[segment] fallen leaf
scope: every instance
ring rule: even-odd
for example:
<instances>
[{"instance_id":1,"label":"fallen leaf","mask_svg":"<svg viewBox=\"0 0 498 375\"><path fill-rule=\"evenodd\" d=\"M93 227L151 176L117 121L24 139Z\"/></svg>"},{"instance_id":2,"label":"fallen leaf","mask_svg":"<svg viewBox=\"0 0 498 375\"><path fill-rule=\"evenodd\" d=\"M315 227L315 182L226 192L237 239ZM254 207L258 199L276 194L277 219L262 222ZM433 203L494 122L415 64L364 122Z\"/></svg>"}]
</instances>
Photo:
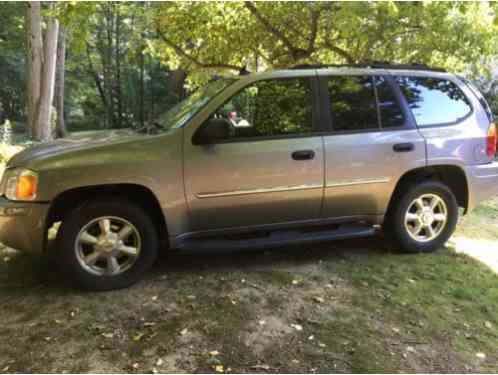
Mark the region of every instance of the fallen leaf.
<instances>
[{"instance_id":1,"label":"fallen leaf","mask_svg":"<svg viewBox=\"0 0 498 375\"><path fill-rule=\"evenodd\" d=\"M325 301L324 298L316 296L317 297L313 297L313 301L317 303L323 303Z\"/></svg>"},{"instance_id":2,"label":"fallen leaf","mask_svg":"<svg viewBox=\"0 0 498 375\"><path fill-rule=\"evenodd\" d=\"M214 367L214 371L218 373L223 373L224 371L224 366L222 365L215 365Z\"/></svg>"},{"instance_id":3,"label":"fallen leaf","mask_svg":"<svg viewBox=\"0 0 498 375\"><path fill-rule=\"evenodd\" d=\"M415 349L411 346L407 346L409 347L406 347L406 351L409 352L413 353L414 351L415 353Z\"/></svg>"},{"instance_id":4,"label":"fallen leaf","mask_svg":"<svg viewBox=\"0 0 498 375\"><path fill-rule=\"evenodd\" d=\"M395 327L392 327L392 331L398 334L399 332L400 334L400 329Z\"/></svg>"},{"instance_id":5,"label":"fallen leaf","mask_svg":"<svg viewBox=\"0 0 498 375\"><path fill-rule=\"evenodd\" d=\"M132 366L132 368L137 369L139 366L139 364L137 363L133 363Z\"/></svg>"},{"instance_id":6,"label":"fallen leaf","mask_svg":"<svg viewBox=\"0 0 498 375\"><path fill-rule=\"evenodd\" d=\"M158 296L156 295L151 298L153 302L154 301L157 301L158 300Z\"/></svg>"},{"instance_id":7,"label":"fallen leaf","mask_svg":"<svg viewBox=\"0 0 498 375\"><path fill-rule=\"evenodd\" d=\"M180 335L183 336L187 334L188 332L188 330L189 329L185 328L184 329L180 331Z\"/></svg>"},{"instance_id":8,"label":"fallen leaf","mask_svg":"<svg viewBox=\"0 0 498 375\"><path fill-rule=\"evenodd\" d=\"M162 358L158 358L158 360L156 362L156 366L161 366L165 363L164 362Z\"/></svg>"},{"instance_id":9,"label":"fallen leaf","mask_svg":"<svg viewBox=\"0 0 498 375\"><path fill-rule=\"evenodd\" d=\"M322 343L318 343L318 346L321 348L325 348L326 346L326 344Z\"/></svg>"},{"instance_id":10,"label":"fallen leaf","mask_svg":"<svg viewBox=\"0 0 498 375\"><path fill-rule=\"evenodd\" d=\"M2 372L7 372L9 370L10 366L5 366L2 370Z\"/></svg>"},{"instance_id":11,"label":"fallen leaf","mask_svg":"<svg viewBox=\"0 0 498 375\"><path fill-rule=\"evenodd\" d=\"M481 359L485 359L486 358L486 354L481 352L477 353L476 352L476 357Z\"/></svg>"},{"instance_id":12,"label":"fallen leaf","mask_svg":"<svg viewBox=\"0 0 498 375\"><path fill-rule=\"evenodd\" d=\"M158 374L158 372L156 368L154 366L151 370L152 373L154 374Z\"/></svg>"},{"instance_id":13,"label":"fallen leaf","mask_svg":"<svg viewBox=\"0 0 498 375\"><path fill-rule=\"evenodd\" d=\"M293 285L295 285L299 284L299 281L295 279L293 279L292 282Z\"/></svg>"},{"instance_id":14,"label":"fallen leaf","mask_svg":"<svg viewBox=\"0 0 498 375\"><path fill-rule=\"evenodd\" d=\"M302 331L303 329L303 327L301 325L297 324L291 324L290 326L298 331Z\"/></svg>"},{"instance_id":15,"label":"fallen leaf","mask_svg":"<svg viewBox=\"0 0 498 375\"><path fill-rule=\"evenodd\" d=\"M270 366L265 364L261 365L255 365L251 367L251 369L256 370L266 370L266 371L270 370Z\"/></svg>"},{"instance_id":16,"label":"fallen leaf","mask_svg":"<svg viewBox=\"0 0 498 375\"><path fill-rule=\"evenodd\" d=\"M54 322L57 324L62 324L62 321L58 320L59 319L55 319Z\"/></svg>"},{"instance_id":17,"label":"fallen leaf","mask_svg":"<svg viewBox=\"0 0 498 375\"><path fill-rule=\"evenodd\" d=\"M156 325L156 323L154 322L145 322L144 325L144 327L151 327Z\"/></svg>"},{"instance_id":18,"label":"fallen leaf","mask_svg":"<svg viewBox=\"0 0 498 375\"><path fill-rule=\"evenodd\" d=\"M102 336L108 339L110 339L114 337L114 333L102 333Z\"/></svg>"},{"instance_id":19,"label":"fallen leaf","mask_svg":"<svg viewBox=\"0 0 498 375\"><path fill-rule=\"evenodd\" d=\"M215 350L214 351L210 351L208 354L211 356L217 356L221 353L219 351Z\"/></svg>"},{"instance_id":20,"label":"fallen leaf","mask_svg":"<svg viewBox=\"0 0 498 375\"><path fill-rule=\"evenodd\" d=\"M488 321L484 321L486 322L484 324L486 328L490 329L492 328L492 324Z\"/></svg>"},{"instance_id":21,"label":"fallen leaf","mask_svg":"<svg viewBox=\"0 0 498 375\"><path fill-rule=\"evenodd\" d=\"M416 281L412 279L408 279L408 282L414 284Z\"/></svg>"},{"instance_id":22,"label":"fallen leaf","mask_svg":"<svg viewBox=\"0 0 498 375\"><path fill-rule=\"evenodd\" d=\"M186 298L189 300L195 300L196 298L196 296L194 295L188 295Z\"/></svg>"},{"instance_id":23,"label":"fallen leaf","mask_svg":"<svg viewBox=\"0 0 498 375\"><path fill-rule=\"evenodd\" d=\"M48 336L44 338L46 342L47 341L48 342L49 340L50 342L52 338Z\"/></svg>"},{"instance_id":24,"label":"fallen leaf","mask_svg":"<svg viewBox=\"0 0 498 375\"><path fill-rule=\"evenodd\" d=\"M266 324L266 321L264 320L260 320L259 319L258 324L262 326Z\"/></svg>"},{"instance_id":25,"label":"fallen leaf","mask_svg":"<svg viewBox=\"0 0 498 375\"><path fill-rule=\"evenodd\" d=\"M310 335L308 338L308 340L312 341L313 339L314 341L314 335Z\"/></svg>"},{"instance_id":26,"label":"fallen leaf","mask_svg":"<svg viewBox=\"0 0 498 375\"><path fill-rule=\"evenodd\" d=\"M138 334L133 337L133 341L139 341L143 338L144 334L145 333L140 333Z\"/></svg>"}]
</instances>

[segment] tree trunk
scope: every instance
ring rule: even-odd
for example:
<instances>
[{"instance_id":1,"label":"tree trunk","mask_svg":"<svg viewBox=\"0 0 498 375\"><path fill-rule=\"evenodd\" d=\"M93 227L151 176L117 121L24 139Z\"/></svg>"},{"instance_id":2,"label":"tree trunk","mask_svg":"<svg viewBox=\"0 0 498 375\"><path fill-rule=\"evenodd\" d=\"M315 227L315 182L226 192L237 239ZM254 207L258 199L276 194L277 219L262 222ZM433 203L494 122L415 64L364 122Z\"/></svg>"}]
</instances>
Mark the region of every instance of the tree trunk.
<instances>
[{"instance_id":1,"label":"tree trunk","mask_svg":"<svg viewBox=\"0 0 498 375\"><path fill-rule=\"evenodd\" d=\"M170 72L171 76L171 87L173 91L177 96L180 101L186 97L186 93L185 88L184 86L187 75L186 71L181 69L177 69Z\"/></svg>"},{"instance_id":2,"label":"tree trunk","mask_svg":"<svg viewBox=\"0 0 498 375\"><path fill-rule=\"evenodd\" d=\"M140 69L140 79L139 96L140 94L139 103L139 117L140 125L142 128L145 124L144 107L144 97L145 93L144 84L144 55L143 51L144 47L142 46L139 57Z\"/></svg>"},{"instance_id":3,"label":"tree trunk","mask_svg":"<svg viewBox=\"0 0 498 375\"><path fill-rule=\"evenodd\" d=\"M90 47L88 43L86 44L86 48L88 63L88 69L90 73L91 73L93 77L103 105L107 114L108 108L108 104L106 96L104 89L102 85L102 81L98 73L95 69L91 58Z\"/></svg>"},{"instance_id":4,"label":"tree trunk","mask_svg":"<svg viewBox=\"0 0 498 375\"><path fill-rule=\"evenodd\" d=\"M40 135L39 139L43 141L51 140L52 136L52 129L51 125L52 115L52 105L54 94L55 75L57 48L57 44L59 24L55 18L50 18L48 21L48 25L45 38L44 59L42 74L42 79L40 93L40 98L37 122L37 130L39 131Z\"/></svg>"},{"instance_id":5,"label":"tree trunk","mask_svg":"<svg viewBox=\"0 0 498 375\"><path fill-rule=\"evenodd\" d=\"M59 29L59 38L57 48L57 56L54 99L54 106L56 110L57 117L56 124L56 129L55 133L56 137L63 137L67 136L67 131L65 123L64 105L65 85L65 60L66 58L65 29L62 25Z\"/></svg>"},{"instance_id":6,"label":"tree trunk","mask_svg":"<svg viewBox=\"0 0 498 375\"><path fill-rule=\"evenodd\" d=\"M26 5L26 17L27 49L27 127L30 137L36 139L40 139L40 134L37 127L37 116L40 97L40 89L42 69L43 59L43 48L40 7L40 2L28 2Z\"/></svg>"},{"instance_id":7,"label":"tree trunk","mask_svg":"<svg viewBox=\"0 0 498 375\"><path fill-rule=\"evenodd\" d=\"M115 10L116 14L115 19L115 67L116 71L115 76L115 93L117 101L117 109L118 113L117 115L119 127L123 127L123 106L121 84L121 55L120 51L121 37L121 24L120 5L119 3L115 5Z\"/></svg>"},{"instance_id":8,"label":"tree trunk","mask_svg":"<svg viewBox=\"0 0 498 375\"><path fill-rule=\"evenodd\" d=\"M115 98L113 90L113 76L112 72L113 50L112 52L113 44L113 32L114 28L113 15L113 4L109 2L110 3L104 3L105 28L107 43L104 43L104 49L102 55L102 59L104 82L104 87L108 103L108 120L111 127L116 127L115 104Z\"/></svg>"}]
</instances>

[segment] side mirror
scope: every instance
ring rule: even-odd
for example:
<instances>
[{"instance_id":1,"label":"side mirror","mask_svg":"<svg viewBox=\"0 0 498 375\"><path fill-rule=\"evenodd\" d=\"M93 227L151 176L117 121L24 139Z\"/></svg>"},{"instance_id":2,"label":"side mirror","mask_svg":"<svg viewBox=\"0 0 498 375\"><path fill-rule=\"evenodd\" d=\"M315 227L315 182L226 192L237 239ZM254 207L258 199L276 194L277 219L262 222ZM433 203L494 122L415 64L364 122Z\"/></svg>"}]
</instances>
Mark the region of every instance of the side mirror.
<instances>
[{"instance_id":1,"label":"side mirror","mask_svg":"<svg viewBox=\"0 0 498 375\"><path fill-rule=\"evenodd\" d=\"M196 145L201 145L214 144L229 138L231 125L229 121L223 118L212 118L208 120L198 129L193 138L193 143Z\"/></svg>"}]
</instances>

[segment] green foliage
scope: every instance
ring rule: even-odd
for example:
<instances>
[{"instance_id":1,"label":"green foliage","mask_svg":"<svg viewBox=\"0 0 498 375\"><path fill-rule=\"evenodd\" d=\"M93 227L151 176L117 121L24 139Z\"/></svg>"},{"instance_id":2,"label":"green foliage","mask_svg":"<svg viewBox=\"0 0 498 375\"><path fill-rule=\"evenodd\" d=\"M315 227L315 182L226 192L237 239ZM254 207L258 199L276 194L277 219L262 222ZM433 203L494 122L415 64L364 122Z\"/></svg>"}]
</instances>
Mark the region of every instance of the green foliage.
<instances>
[{"instance_id":1,"label":"green foliage","mask_svg":"<svg viewBox=\"0 0 498 375\"><path fill-rule=\"evenodd\" d=\"M168 61L193 71L192 80L204 80L207 71L240 67L247 65L253 69L279 67L300 63L351 63L375 60L384 60L398 62L417 62L440 66L459 72L470 63L493 56L496 52L496 24L493 7L486 3L433 2L421 3L371 2L331 3L295 2L251 2L206 3L174 2L154 5L154 24L159 35L158 39L151 41L151 50L164 61Z\"/></svg>"},{"instance_id":2,"label":"green foliage","mask_svg":"<svg viewBox=\"0 0 498 375\"><path fill-rule=\"evenodd\" d=\"M25 83L24 56L24 44L23 21L24 3L2 3L0 10L0 112L0 125L5 119L18 120L22 118L24 111L25 102L24 87Z\"/></svg>"},{"instance_id":3,"label":"green foliage","mask_svg":"<svg viewBox=\"0 0 498 375\"><path fill-rule=\"evenodd\" d=\"M175 76L171 70L180 68L188 74L187 80L191 89L207 81L215 73L232 73L245 66L252 71L283 67L303 63L354 63L375 60L398 62L417 62L444 67L455 72L471 71L472 77L489 77L488 68L498 50L498 3L478 2L305 2L90 2L70 1L58 3L51 11L44 5L44 13L49 12L58 17L67 30L66 115L69 129L117 127L141 124L167 109L185 95L182 75ZM22 123L25 115L24 20L25 3L2 3L0 10L0 123L6 118ZM490 103L497 109L498 103L494 90L490 90Z\"/></svg>"}]
</instances>

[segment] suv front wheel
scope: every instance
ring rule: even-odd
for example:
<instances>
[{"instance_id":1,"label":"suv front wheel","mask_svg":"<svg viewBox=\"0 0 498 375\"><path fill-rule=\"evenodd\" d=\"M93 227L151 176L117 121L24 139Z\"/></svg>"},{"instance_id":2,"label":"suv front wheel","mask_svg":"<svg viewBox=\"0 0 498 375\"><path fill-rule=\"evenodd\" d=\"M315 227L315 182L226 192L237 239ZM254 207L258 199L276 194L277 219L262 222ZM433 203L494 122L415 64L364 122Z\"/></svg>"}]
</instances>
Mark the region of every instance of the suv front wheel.
<instances>
[{"instance_id":1,"label":"suv front wheel","mask_svg":"<svg viewBox=\"0 0 498 375\"><path fill-rule=\"evenodd\" d=\"M107 290L124 288L138 281L154 262L157 257L159 244L157 231L154 224L141 207L125 200L100 200L87 203L74 210L66 217L62 223L57 236L56 255L55 259L61 271L78 287L89 290Z\"/></svg>"},{"instance_id":2,"label":"suv front wheel","mask_svg":"<svg viewBox=\"0 0 498 375\"><path fill-rule=\"evenodd\" d=\"M394 240L402 250L409 252L432 252L443 246L454 232L458 218L458 207L455 197L449 188L441 182L435 181L425 181L410 188L406 188L394 197L393 206L388 215L384 230L387 236Z\"/></svg>"}]
</instances>

